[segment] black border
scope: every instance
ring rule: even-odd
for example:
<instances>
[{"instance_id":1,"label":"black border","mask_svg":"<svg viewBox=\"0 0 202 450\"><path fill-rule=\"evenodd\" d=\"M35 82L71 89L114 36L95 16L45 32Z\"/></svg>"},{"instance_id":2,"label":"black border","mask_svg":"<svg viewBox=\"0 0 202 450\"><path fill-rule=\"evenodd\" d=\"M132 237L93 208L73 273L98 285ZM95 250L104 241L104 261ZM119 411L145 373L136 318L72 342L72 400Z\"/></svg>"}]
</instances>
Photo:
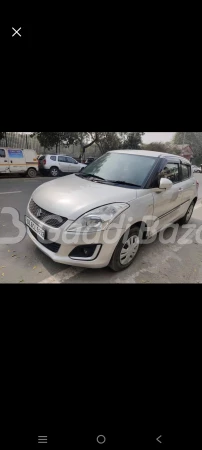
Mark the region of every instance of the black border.
<instances>
[{"instance_id":1,"label":"black border","mask_svg":"<svg viewBox=\"0 0 202 450\"><path fill-rule=\"evenodd\" d=\"M200 366L200 304L193 301L193 286L184 286L166 285L166 300L164 286L125 285L113 286L98 286L71 286L45 285L13 286L1 285L2 298L6 298L9 289L12 300L1 303L1 314L4 318L5 334L9 329L11 340L5 348L8 360L2 375L9 371L9 377L2 379L6 394L2 402L4 410L2 442L8 449L14 444L21 448L38 448L37 435L48 435L48 448L60 449L67 448L67 443L72 448L97 448L96 437L99 433L107 436L108 448L130 448L135 443L138 448L159 448L156 438L162 434L165 448L181 448L186 444L194 445L200 442L201 414L197 407L200 397L198 386L200 375L197 371L195 356L198 360L198 370ZM181 298L188 293L188 302ZM195 330L193 335L192 324Z\"/></svg>"}]
</instances>

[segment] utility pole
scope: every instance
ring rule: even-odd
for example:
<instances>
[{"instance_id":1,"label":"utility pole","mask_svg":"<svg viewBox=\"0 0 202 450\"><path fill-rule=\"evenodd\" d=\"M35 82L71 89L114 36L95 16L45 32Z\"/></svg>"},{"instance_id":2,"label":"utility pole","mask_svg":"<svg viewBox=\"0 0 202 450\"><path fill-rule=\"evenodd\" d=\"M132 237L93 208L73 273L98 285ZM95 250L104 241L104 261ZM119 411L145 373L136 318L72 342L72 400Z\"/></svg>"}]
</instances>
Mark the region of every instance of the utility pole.
<instances>
[{"instance_id":1,"label":"utility pole","mask_svg":"<svg viewBox=\"0 0 202 450\"><path fill-rule=\"evenodd\" d=\"M185 142L186 132L184 132L183 143L184 146Z\"/></svg>"}]
</instances>

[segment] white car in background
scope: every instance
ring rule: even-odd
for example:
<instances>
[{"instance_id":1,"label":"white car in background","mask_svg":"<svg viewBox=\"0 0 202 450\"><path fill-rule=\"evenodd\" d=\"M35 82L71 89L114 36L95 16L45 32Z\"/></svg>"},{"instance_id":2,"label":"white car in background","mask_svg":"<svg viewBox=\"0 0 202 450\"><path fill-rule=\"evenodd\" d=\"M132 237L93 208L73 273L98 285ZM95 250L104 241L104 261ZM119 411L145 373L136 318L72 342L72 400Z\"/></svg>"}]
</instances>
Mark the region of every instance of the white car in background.
<instances>
[{"instance_id":1,"label":"white car in background","mask_svg":"<svg viewBox=\"0 0 202 450\"><path fill-rule=\"evenodd\" d=\"M43 174L49 174L53 177L57 177L61 173L71 174L80 172L80 171L86 167L86 165L78 162L73 158L67 155L43 155L39 158L38 163L39 171Z\"/></svg>"},{"instance_id":2,"label":"white car in background","mask_svg":"<svg viewBox=\"0 0 202 450\"><path fill-rule=\"evenodd\" d=\"M201 168L194 165L192 167L193 173L201 173Z\"/></svg>"}]
</instances>

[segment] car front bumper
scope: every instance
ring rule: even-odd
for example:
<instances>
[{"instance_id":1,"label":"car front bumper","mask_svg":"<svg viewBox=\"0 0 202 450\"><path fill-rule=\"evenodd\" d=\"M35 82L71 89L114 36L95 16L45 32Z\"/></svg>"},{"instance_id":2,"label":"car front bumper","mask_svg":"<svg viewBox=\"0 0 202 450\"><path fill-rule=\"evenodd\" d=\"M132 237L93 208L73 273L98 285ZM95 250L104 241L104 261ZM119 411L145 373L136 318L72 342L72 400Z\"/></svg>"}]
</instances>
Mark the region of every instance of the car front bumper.
<instances>
[{"instance_id":1,"label":"car front bumper","mask_svg":"<svg viewBox=\"0 0 202 450\"><path fill-rule=\"evenodd\" d=\"M124 229L111 229L99 232L87 234L76 234L65 231L70 221L68 221L58 229L55 229L41 222L32 215L28 209L26 215L39 226L46 230L47 237L47 241L45 241L39 240L27 226L27 233L30 238L37 247L54 261L63 264L74 266L89 268L102 268L108 266L112 257L114 251L121 237L124 233ZM82 257L77 258L69 256L75 248L82 246L84 247L89 245L95 245L95 251L92 256L93 257L87 258ZM52 251L44 245L47 242L50 244L54 242L59 246L58 251Z\"/></svg>"}]
</instances>

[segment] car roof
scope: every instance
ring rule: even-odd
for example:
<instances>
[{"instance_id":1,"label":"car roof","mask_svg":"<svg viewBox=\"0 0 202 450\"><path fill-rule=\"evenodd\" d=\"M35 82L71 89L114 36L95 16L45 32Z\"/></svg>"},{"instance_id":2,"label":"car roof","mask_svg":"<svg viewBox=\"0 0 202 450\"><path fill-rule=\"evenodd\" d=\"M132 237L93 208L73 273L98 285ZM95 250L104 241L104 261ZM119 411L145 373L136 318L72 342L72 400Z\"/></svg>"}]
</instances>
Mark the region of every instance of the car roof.
<instances>
[{"instance_id":1,"label":"car roof","mask_svg":"<svg viewBox=\"0 0 202 450\"><path fill-rule=\"evenodd\" d=\"M179 155L171 154L162 152L158 152L145 150L136 150L124 149L122 150L115 150L110 152L113 153L123 153L135 155L151 157L160 158L172 159L172 160L181 161L184 163L191 165L191 163L185 158Z\"/></svg>"},{"instance_id":2,"label":"car roof","mask_svg":"<svg viewBox=\"0 0 202 450\"><path fill-rule=\"evenodd\" d=\"M50 156L48 157L55 156L59 156L70 157L74 159L75 159L73 156L65 154L47 154L42 156Z\"/></svg>"}]
</instances>

